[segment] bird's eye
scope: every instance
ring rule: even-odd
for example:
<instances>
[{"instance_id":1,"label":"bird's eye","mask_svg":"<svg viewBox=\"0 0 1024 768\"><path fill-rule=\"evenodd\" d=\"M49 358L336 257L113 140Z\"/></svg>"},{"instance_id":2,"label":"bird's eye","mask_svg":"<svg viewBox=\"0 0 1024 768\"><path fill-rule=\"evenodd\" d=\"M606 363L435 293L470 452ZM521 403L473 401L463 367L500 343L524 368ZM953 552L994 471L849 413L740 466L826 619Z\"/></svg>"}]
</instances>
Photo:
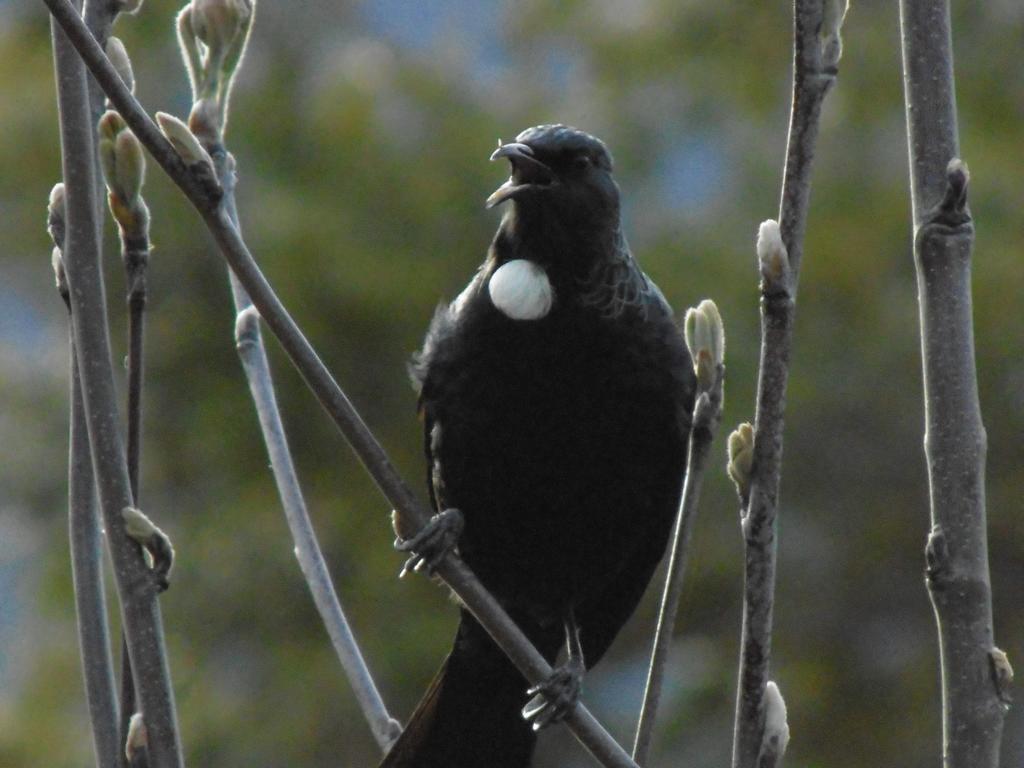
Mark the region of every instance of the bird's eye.
<instances>
[{"instance_id":1,"label":"bird's eye","mask_svg":"<svg viewBox=\"0 0 1024 768\"><path fill-rule=\"evenodd\" d=\"M573 161L574 166L578 169L585 169L589 167L592 162L590 156L585 154L576 156Z\"/></svg>"}]
</instances>

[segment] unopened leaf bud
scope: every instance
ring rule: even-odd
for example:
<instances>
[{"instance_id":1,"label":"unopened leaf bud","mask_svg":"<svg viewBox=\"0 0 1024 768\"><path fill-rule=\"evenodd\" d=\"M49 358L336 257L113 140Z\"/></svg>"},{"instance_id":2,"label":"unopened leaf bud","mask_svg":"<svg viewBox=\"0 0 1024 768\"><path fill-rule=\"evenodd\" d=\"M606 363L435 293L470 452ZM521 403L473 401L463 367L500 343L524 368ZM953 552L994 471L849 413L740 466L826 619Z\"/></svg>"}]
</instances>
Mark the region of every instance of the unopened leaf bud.
<instances>
[{"instance_id":1,"label":"unopened leaf bud","mask_svg":"<svg viewBox=\"0 0 1024 768\"><path fill-rule=\"evenodd\" d=\"M719 366L724 362L724 348L725 344L724 327L716 305L710 300L704 300L695 308L690 308L686 314L684 324L684 336L693 361L700 391L709 391L714 384Z\"/></svg>"},{"instance_id":2,"label":"unopened leaf bud","mask_svg":"<svg viewBox=\"0 0 1024 768\"><path fill-rule=\"evenodd\" d=\"M188 119L188 126L192 133L203 143L208 145L218 143L222 125L220 111L216 102L213 98L200 98L194 103Z\"/></svg>"},{"instance_id":3,"label":"unopened leaf bud","mask_svg":"<svg viewBox=\"0 0 1024 768\"><path fill-rule=\"evenodd\" d=\"M790 737L790 730L788 725L786 704L777 685L774 681L769 681L766 685L764 696L764 707L765 719L761 750L762 754L771 754L774 758L772 764L777 765L785 751Z\"/></svg>"},{"instance_id":4,"label":"unopened leaf bud","mask_svg":"<svg viewBox=\"0 0 1024 768\"><path fill-rule=\"evenodd\" d=\"M138 200L145 174L145 160L141 144L131 131L125 130L118 135L114 145L116 170L115 175L115 180L112 186L125 203L130 205Z\"/></svg>"},{"instance_id":5,"label":"unopened leaf bud","mask_svg":"<svg viewBox=\"0 0 1024 768\"><path fill-rule=\"evenodd\" d=\"M47 225L48 231L55 245L63 248L66 226L66 202L65 187L62 181L52 187L48 200Z\"/></svg>"},{"instance_id":6,"label":"unopened leaf bud","mask_svg":"<svg viewBox=\"0 0 1024 768\"><path fill-rule=\"evenodd\" d=\"M127 127L125 122L119 113L114 110L107 110L101 117L99 121L98 128L100 139L104 139L114 141L119 133Z\"/></svg>"},{"instance_id":7,"label":"unopened leaf bud","mask_svg":"<svg viewBox=\"0 0 1024 768\"><path fill-rule=\"evenodd\" d=\"M251 0L192 0L192 9L191 24L196 35L209 49L213 60L220 59L235 40L248 26L253 7Z\"/></svg>"},{"instance_id":8,"label":"unopened leaf bud","mask_svg":"<svg viewBox=\"0 0 1024 768\"><path fill-rule=\"evenodd\" d=\"M258 325L260 317L259 312L254 305L249 305L240 311L236 316L235 333L236 344L241 348L243 344L255 341L259 327Z\"/></svg>"},{"instance_id":9,"label":"unopened leaf bud","mask_svg":"<svg viewBox=\"0 0 1024 768\"><path fill-rule=\"evenodd\" d=\"M760 223L757 237L756 248L761 276L765 287L788 289L789 281L790 267L787 249L782 239L780 227L777 221L770 219Z\"/></svg>"},{"instance_id":10,"label":"unopened leaf bud","mask_svg":"<svg viewBox=\"0 0 1024 768\"><path fill-rule=\"evenodd\" d=\"M157 111L156 117L160 130L174 148L186 165L208 164L212 169L212 159L185 123L172 115Z\"/></svg>"},{"instance_id":11,"label":"unopened leaf bud","mask_svg":"<svg viewBox=\"0 0 1024 768\"><path fill-rule=\"evenodd\" d=\"M1009 706L1012 700L1010 688L1013 682L1014 675L1007 654L996 646L989 650L989 655L997 696L1004 705Z\"/></svg>"},{"instance_id":12,"label":"unopened leaf bud","mask_svg":"<svg viewBox=\"0 0 1024 768\"><path fill-rule=\"evenodd\" d=\"M68 287L65 269L64 269L62 253L60 248L56 246L52 249L51 260L54 273L56 287L63 298L68 295Z\"/></svg>"},{"instance_id":13,"label":"unopened leaf bud","mask_svg":"<svg viewBox=\"0 0 1024 768\"><path fill-rule=\"evenodd\" d=\"M842 54L842 45L841 28L849 7L849 0L825 0L823 10L823 17L821 29L822 61L823 66L828 69L833 69L837 66Z\"/></svg>"},{"instance_id":14,"label":"unopened leaf bud","mask_svg":"<svg viewBox=\"0 0 1024 768\"><path fill-rule=\"evenodd\" d=\"M137 752L148 747L148 734L141 712L136 712L131 716L125 745L125 754L129 761L133 760Z\"/></svg>"},{"instance_id":15,"label":"unopened leaf bud","mask_svg":"<svg viewBox=\"0 0 1024 768\"><path fill-rule=\"evenodd\" d=\"M174 562L175 553L169 537L148 518L141 510L131 506L122 508L122 517L124 521L126 534L148 552L152 560L152 568L156 579L158 590L163 591L168 587L168 577Z\"/></svg>"},{"instance_id":16,"label":"unopened leaf bud","mask_svg":"<svg viewBox=\"0 0 1024 768\"><path fill-rule=\"evenodd\" d=\"M140 510L134 507L126 507L122 509L122 517L125 523L125 530L129 537L139 543L143 543L147 541L159 531L156 525Z\"/></svg>"},{"instance_id":17,"label":"unopened leaf bud","mask_svg":"<svg viewBox=\"0 0 1024 768\"><path fill-rule=\"evenodd\" d=\"M741 497L746 498L749 491L754 452L754 433L753 426L748 422L743 422L730 435L728 441L728 461L727 470L730 477L736 485Z\"/></svg>"},{"instance_id":18,"label":"unopened leaf bud","mask_svg":"<svg viewBox=\"0 0 1024 768\"><path fill-rule=\"evenodd\" d=\"M135 88L135 80L130 60L123 42L114 35L108 38L105 50L107 56L111 63L117 71L125 85L130 91L134 92Z\"/></svg>"},{"instance_id":19,"label":"unopened leaf bud","mask_svg":"<svg viewBox=\"0 0 1024 768\"><path fill-rule=\"evenodd\" d=\"M969 168L962 159L953 157L947 165L946 172L947 186L944 197L940 207L959 213L963 213L967 202L967 193L970 176Z\"/></svg>"},{"instance_id":20,"label":"unopened leaf bud","mask_svg":"<svg viewBox=\"0 0 1024 768\"><path fill-rule=\"evenodd\" d=\"M51 216L58 215L63 219L65 216L65 211L66 199L65 186L63 182L58 182L51 190L48 200L48 208Z\"/></svg>"},{"instance_id":21,"label":"unopened leaf bud","mask_svg":"<svg viewBox=\"0 0 1024 768\"><path fill-rule=\"evenodd\" d=\"M115 144L115 140L101 138L98 147L100 163L101 169L108 188L111 189L115 182L117 171L117 165Z\"/></svg>"}]
</instances>

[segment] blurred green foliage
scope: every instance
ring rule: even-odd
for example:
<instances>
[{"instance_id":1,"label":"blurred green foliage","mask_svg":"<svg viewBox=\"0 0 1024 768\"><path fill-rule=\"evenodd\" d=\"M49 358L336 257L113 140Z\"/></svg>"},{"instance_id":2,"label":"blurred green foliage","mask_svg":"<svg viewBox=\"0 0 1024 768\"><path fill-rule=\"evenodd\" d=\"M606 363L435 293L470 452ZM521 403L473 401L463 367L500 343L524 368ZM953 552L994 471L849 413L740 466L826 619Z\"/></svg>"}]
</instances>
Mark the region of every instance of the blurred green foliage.
<instances>
[{"instance_id":1,"label":"blurred green foliage","mask_svg":"<svg viewBox=\"0 0 1024 768\"><path fill-rule=\"evenodd\" d=\"M630 242L678 312L712 295L727 322L729 379L722 433L751 416L759 339L753 241L759 221L775 216L788 113L790 13L786 5L655 0L479 4L462 24L458 3L360 3L261 4L232 109L228 141L240 164L240 212L248 240L273 284L407 477L422 485L419 426L404 367L439 300L455 295L481 259L499 215L481 207L505 171L485 161L495 140L542 121L568 121L604 137L615 153ZM922 575L927 516L917 325L895 5L864 0L848 16L839 81L826 103L814 179L788 405L773 672L788 702L793 736L788 763L795 766L936 765L940 758L937 641ZM152 168L144 191L154 219L142 506L172 536L180 559L163 608L184 741L191 765L371 766L377 754L300 578L232 341L233 319L223 265L184 199ZM43 222L47 192L60 173L47 19L41 3L0 3L0 223L4 244L0 293L0 479L6 562L0 560L1 631L0 766L82 766L92 759L77 652L65 530L66 316L53 290ZM1018 304L1023 292L1024 9L1011 0L982 4L956 3L954 25L962 151L972 170L971 207L976 218L975 315L981 399L989 438L988 492L997 640L1015 663L1024 658L1024 453L1024 326ZM272 341L279 396L312 513L344 603L389 705L407 716L450 643L456 613L443 590L420 578L398 582L387 507ZM654 765L722 766L729 758L741 601L741 550L735 496L722 471L706 481ZM119 21L146 107L186 115L189 96L171 32L175 2L148 0L139 16ZM605 661L588 679L585 697L614 733L628 742L640 698L656 589ZM563 733L546 734L538 766L589 765L581 750ZM107 274L116 356L124 352L123 274L112 254ZM1013 710L1006 724L1005 766L1024 761L1024 716Z\"/></svg>"}]
</instances>

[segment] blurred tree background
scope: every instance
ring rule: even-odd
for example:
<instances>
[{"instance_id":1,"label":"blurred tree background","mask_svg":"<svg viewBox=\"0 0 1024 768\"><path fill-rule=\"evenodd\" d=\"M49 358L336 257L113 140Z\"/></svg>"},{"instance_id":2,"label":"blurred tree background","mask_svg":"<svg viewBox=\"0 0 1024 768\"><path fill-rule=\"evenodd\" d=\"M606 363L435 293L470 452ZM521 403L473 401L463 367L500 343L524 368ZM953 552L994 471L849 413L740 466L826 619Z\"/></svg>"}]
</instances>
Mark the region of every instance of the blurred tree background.
<instances>
[{"instance_id":1,"label":"blurred tree background","mask_svg":"<svg viewBox=\"0 0 1024 768\"><path fill-rule=\"evenodd\" d=\"M494 142L540 122L567 121L602 136L615 153L628 235L641 262L679 312L709 295L719 303L728 332L726 407L721 434L752 415L759 335L754 240L759 221L776 215L789 102L791 13L788 3L746 4L661 0L461 3L456 0L274 3L261 0L227 135L240 167L240 209L247 238L269 277L406 476L422 486L419 426L405 368L438 301L455 295L479 263L500 215L481 206L507 169L486 163ZM928 521L918 336L896 4L861 0L848 15L839 81L825 104L799 301L784 464L773 672L789 704L793 766L938 765L941 756L937 632L921 574ZM232 340L233 317L224 267L190 207L153 168L144 192L153 214L142 506L172 536L179 558L163 610L188 762L222 766L367 766L378 756L300 577ZM67 316L53 287L44 218L47 193L60 174L48 17L41 3L0 1L0 228L5 242L0 271L0 766L82 766L92 760L74 624L66 528ZM973 286L981 399L989 439L988 494L997 643L1024 665L1024 321L1024 199L1024 6L1014 0L954 4L954 28L962 151L973 172L971 202L978 229ZM457 619L444 590L418 577L399 582L387 507L272 340L268 340L283 410L314 520L355 630L394 714L406 718L446 652ZM741 602L741 548L735 494L722 471L707 478L653 765L721 766L730 753ZM142 104L186 116L190 97L171 28L179 0L148 0L137 17L122 17L115 30L132 55ZM616 735L629 742L640 700L657 590L653 590L604 663L587 679L585 700ZM117 356L124 354L123 274L108 225L108 285ZM586 766L589 759L565 732L545 734L538 766ZM1024 709L1007 720L1003 765L1024 764Z\"/></svg>"}]
</instances>

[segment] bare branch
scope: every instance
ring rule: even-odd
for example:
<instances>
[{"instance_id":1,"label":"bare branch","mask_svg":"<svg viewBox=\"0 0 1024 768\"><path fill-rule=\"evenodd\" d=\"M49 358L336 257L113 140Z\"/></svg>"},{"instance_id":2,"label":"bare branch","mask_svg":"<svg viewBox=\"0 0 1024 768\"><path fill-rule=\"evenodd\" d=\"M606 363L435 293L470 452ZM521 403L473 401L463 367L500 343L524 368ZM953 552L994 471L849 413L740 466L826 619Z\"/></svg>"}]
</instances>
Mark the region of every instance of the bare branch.
<instances>
[{"instance_id":1,"label":"bare branch","mask_svg":"<svg viewBox=\"0 0 1024 768\"><path fill-rule=\"evenodd\" d=\"M107 95L147 150L188 197L205 221L226 260L279 342L396 512L398 532L404 539L417 532L430 516L395 470L393 464L268 284L220 200L219 188L204 183L198 163L188 168L122 82L112 65L66 0L43 0L68 36ZM552 673L552 668L463 562L454 555L447 556L435 570L453 590L532 685L544 682ZM590 752L605 766L635 768L635 763L581 704L563 721ZM154 732L149 722L151 756Z\"/></svg>"},{"instance_id":2,"label":"bare branch","mask_svg":"<svg viewBox=\"0 0 1024 768\"><path fill-rule=\"evenodd\" d=\"M1011 673L1005 654L994 646L990 578L988 564L984 475L987 442L978 397L973 335L971 277L974 226L967 204L968 169L959 159L949 8L946 0L901 1L902 47L913 208L914 252L920 309L926 430L925 449L929 479L931 528L926 549L928 590L936 613L940 642L943 715L943 752L945 768L996 768L998 762Z\"/></svg>"},{"instance_id":3,"label":"bare branch","mask_svg":"<svg viewBox=\"0 0 1024 768\"><path fill-rule=\"evenodd\" d=\"M69 460L69 526L71 557L80 651L97 768L116 768L119 754L118 714L102 567L102 535L96 507L96 495L78 365L75 354L73 334L69 325L71 361ZM48 226L55 243L53 263L58 290L70 313L70 294L61 254L65 239L65 196L63 184L58 184L51 193Z\"/></svg>"},{"instance_id":4,"label":"bare branch","mask_svg":"<svg viewBox=\"0 0 1024 768\"><path fill-rule=\"evenodd\" d=\"M792 107L778 226L778 242L766 243L761 259L761 290L762 338L754 436L753 461L750 470L748 495L741 493L745 562L744 610L733 753L733 768L753 768L757 763L764 732L764 698L771 657L771 636L776 560L775 533L780 482L786 384L788 379L793 317L810 191L810 177L822 102L834 80L840 51L839 26L845 12L845 0L824 0L830 4L829 25L825 25L823 0L794 0L794 70Z\"/></svg>"},{"instance_id":5,"label":"bare branch","mask_svg":"<svg viewBox=\"0 0 1024 768\"><path fill-rule=\"evenodd\" d=\"M120 511L132 503L116 403L97 237L97 212L93 122L89 110L85 70L61 30L53 29L61 126L62 150L67 203L67 229L64 265L69 283L75 343L94 469L132 660L140 685L140 699L149 724L151 764L156 768L181 768L181 752L155 587L138 545L127 537ZM92 40L79 14L66 2L65 11Z\"/></svg>"}]
</instances>

